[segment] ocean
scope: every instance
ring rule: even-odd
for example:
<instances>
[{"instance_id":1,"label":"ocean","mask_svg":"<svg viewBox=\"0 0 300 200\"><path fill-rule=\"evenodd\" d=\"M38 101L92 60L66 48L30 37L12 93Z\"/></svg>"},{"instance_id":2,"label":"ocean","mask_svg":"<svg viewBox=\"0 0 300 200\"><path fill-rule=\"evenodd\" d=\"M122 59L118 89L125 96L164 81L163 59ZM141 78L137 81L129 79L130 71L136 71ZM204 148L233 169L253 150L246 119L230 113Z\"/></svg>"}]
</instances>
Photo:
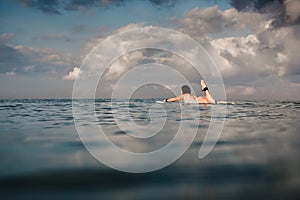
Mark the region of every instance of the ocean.
<instances>
[{"instance_id":1,"label":"ocean","mask_svg":"<svg viewBox=\"0 0 300 200\"><path fill-rule=\"evenodd\" d=\"M203 105L197 106L189 104L170 103L166 104L156 104L154 99L135 99L128 102L124 100L117 100L112 109L110 100L100 99L95 100L95 112L89 111L94 100L75 100L86 111L81 114L84 118L86 113L94 113L95 119L92 123L98 123L112 143L118 147L130 152L139 153L145 153L157 150L171 142L183 121L192 123L185 127L184 133L188 138L191 132L197 133L187 150L175 161L160 169L145 173L129 173L116 170L99 161L87 150L86 145L81 141L76 129L72 112L72 99L2 99L0 103L0 199L7 199L300 199L300 101L235 101L235 105L226 105L226 115L223 128L212 151L203 158L199 159L199 150L204 143L205 136L210 124L212 109L223 109L225 105ZM134 133L137 126L145 129L150 124L152 126L139 136L151 135L158 128L158 133L149 139L141 138L133 138L129 133ZM105 144L90 138L89 145L100 152L109 152ZM134 167L134 163L111 153L111 160L121 160L120 166ZM144 165L150 169L155 160ZM80 130L87 130L90 125L81 123L86 129ZM86 116L85 122L89 122L89 116ZM172 152L178 150L174 145ZM118 125L122 125L123 129L119 129ZM180 117L183 111L187 113ZM196 117L193 113L200 113Z\"/></svg>"}]
</instances>

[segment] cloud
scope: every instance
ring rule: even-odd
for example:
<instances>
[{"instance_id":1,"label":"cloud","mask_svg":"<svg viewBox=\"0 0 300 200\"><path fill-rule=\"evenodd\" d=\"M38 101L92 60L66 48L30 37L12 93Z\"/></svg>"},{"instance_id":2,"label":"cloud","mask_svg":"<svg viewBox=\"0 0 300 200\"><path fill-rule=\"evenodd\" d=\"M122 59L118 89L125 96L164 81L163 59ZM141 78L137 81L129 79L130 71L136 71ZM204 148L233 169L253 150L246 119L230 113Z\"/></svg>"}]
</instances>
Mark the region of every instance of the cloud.
<instances>
[{"instance_id":1,"label":"cloud","mask_svg":"<svg viewBox=\"0 0 300 200\"><path fill-rule=\"evenodd\" d=\"M272 87L282 88L281 84L286 85L286 99L290 96L288 91L300 89L299 84L295 84L300 77L300 57L297 55L300 50L300 42L299 38L300 32L300 26L296 22L298 12L295 11L290 17L281 16L281 22L274 13L262 12L255 10L247 9L239 11L234 8L221 11L216 7L211 7L203 9L195 8L188 12L182 19L178 19L178 30L188 35L197 40L200 44L204 46L219 68L227 87L229 87L228 94L239 98L257 95L261 98L266 98L267 94L271 97L282 98L278 91ZM268 4L256 5L258 8L268 10L275 5L270 1ZM286 9L285 14L294 12L288 11L288 7L280 7ZM298 8L294 0L295 10ZM282 2L287 3L288 1Z\"/></svg>"},{"instance_id":2,"label":"cloud","mask_svg":"<svg viewBox=\"0 0 300 200\"><path fill-rule=\"evenodd\" d=\"M286 10L286 14L292 22L293 21L299 21L300 15L300 0L285 0L284 3Z\"/></svg>"},{"instance_id":3,"label":"cloud","mask_svg":"<svg viewBox=\"0 0 300 200\"><path fill-rule=\"evenodd\" d=\"M202 10L198 8L191 10L180 22L180 26L179 30L186 33L196 39L207 48L215 61L217 62L225 76L230 77L240 75L246 80L265 76L275 75L280 77L292 74L300 74L299 64L300 60L296 53L300 51L300 43L298 37L300 30L299 25L289 26L282 26L280 27L272 25L273 18L268 19L264 13L250 12L238 12L234 9L230 9L223 11L217 9L217 7L210 7ZM237 31L240 30L245 30L245 28L249 28L252 30L245 32L248 35L214 38L210 34L229 31L233 29ZM245 27L246 24L250 27Z\"/></svg>"},{"instance_id":4,"label":"cloud","mask_svg":"<svg viewBox=\"0 0 300 200\"><path fill-rule=\"evenodd\" d=\"M47 1L43 0L14 0L25 7L38 9L44 13L52 15L62 15L64 11L79 11L88 10L95 7L102 8L111 8L117 6L122 6L135 1L128 0L91 0L87 1L77 0L51 0ZM254 10L260 12L271 12L279 18L278 23L282 21L294 23L299 23L299 6L299 0L231 0L230 4L239 11ZM172 7L182 0L148 0L155 8L159 9ZM269 9L270 6L273 9Z\"/></svg>"},{"instance_id":5,"label":"cloud","mask_svg":"<svg viewBox=\"0 0 300 200\"><path fill-rule=\"evenodd\" d=\"M134 52L126 54L127 55L122 56L115 61L109 68L104 77L108 80L118 80L120 77L122 75L130 69L140 64L141 60L143 60L143 53L140 51L134 51Z\"/></svg>"},{"instance_id":6,"label":"cloud","mask_svg":"<svg viewBox=\"0 0 300 200\"><path fill-rule=\"evenodd\" d=\"M122 4L126 1L122 0L92 0L86 1L76 0L72 0L66 3L65 2L64 9L67 10L76 11L80 10L84 10L89 9L93 7L104 7L117 6L124 5Z\"/></svg>"},{"instance_id":7,"label":"cloud","mask_svg":"<svg viewBox=\"0 0 300 200\"><path fill-rule=\"evenodd\" d=\"M63 34L47 34L49 35L42 36L42 38L47 39L60 39L58 40L63 39L64 39L67 37Z\"/></svg>"},{"instance_id":8,"label":"cloud","mask_svg":"<svg viewBox=\"0 0 300 200\"><path fill-rule=\"evenodd\" d=\"M189 74L188 79L195 80L197 75L191 68L192 68L188 63L177 55L162 51L161 50L148 48L149 49L144 49L127 53L127 54L121 56L115 61L110 65L104 76L106 80L113 81L117 80L126 72L132 68L136 66L145 64L150 63L155 63L167 65L179 70L184 74ZM139 38L138 42L147 46L151 46L162 42L161 37L146 37L144 38L140 37L138 32L134 32L130 37L135 38L139 37ZM114 55L116 52L110 50L116 48L120 50L129 46L133 46L136 42L131 43L126 41L120 43L120 40L115 41L111 40L108 46L107 51ZM96 37L87 42L84 51L85 49L86 54L90 53L91 50L105 39L105 37L101 36L100 37ZM111 34L116 34L125 31L131 30L137 28L143 27L143 24L129 24L112 31ZM106 67L101 65L98 61L97 63L89 63L89 70L97 70ZM178 38L169 36L174 40L174 43L178 43ZM101 59L102 54L98 54L96 59ZM185 68L181 67L185 65ZM86 74L88 73L86 70ZM92 75L95 73L91 73Z\"/></svg>"},{"instance_id":9,"label":"cloud","mask_svg":"<svg viewBox=\"0 0 300 200\"><path fill-rule=\"evenodd\" d=\"M13 40L14 36L14 34L12 33L1 33L0 36L0 45L6 43L7 43Z\"/></svg>"},{"instance_id":10,"label":"cloud","mask_svg":"<svg viewBox=\"0 0 300 200\"><path fill-rule=\"evenodd\" d=\"M280 5L280 9L288 9L284 7L284 3L270 1L269 3L263 5L257 6L257 9L250 9L238 10L234 8L225 10L221 10L216 6L203 9L195 8L187 12L183 17L176 20L178 26L177 30L185 33L195 39L204 46L214 61L219 67L226 85L229 89L229 94L237 97L248 97L259 94L261 98L266 94L279 97L281 94L276 94L276 90L269 89L274 86L283 87L279 84L284 84L288 87L299 87L295 82L300 77L300 58L297 53L300 52L300 43L299 38L300 28L296 21L294 16L293 23L286 19L280 22L277 15L272 12L272 7ZM121 57L110 66L105 75L106 81L112 84L122 76L127 71L136 65L154 62L168 65L180 70L181 73L187 76L191 83L198 84L200 76L193 71L192 68L175 56L155 52L148 50L135 52ZM98 35L90 39L85 45L85 54L89 53L93 48L106 38L106 35ZM143 27L143 24L129 24L114 30L110 30L106 33L114 34L135 28ZM119 44L121 48L124 44ZM285 91L291 91L290 88Z\"/></svg>"},{"instance_id":11,"label":"cloud","mask_svg":"<svg viewBox=\"0 0 300 200\"><path fill-rule=\"evenodd\" d=\"M178 2L180 1L178 0L149 0L150 2L159 8L166 7L172 7Z\"/></svg>"},{"instance_id":12,"label":"cloud","mask_svg":"<svg viewBox=\"0 0 300 200\"><path fill-rule=\"evenodd\" d=\"M22 69L24 69L24 71L29 72L29 71L33 71L35 67L34 65L28 65L30 66L26 66Z\"/></svg>"},{"instance_id":13,"label":"cloud","mask_svg":"<svg viewBox=\"0 0 300 200\"><path fill-rule=\"evenodd\" d=\"M260 10L264 8L274 2L278 2L282 3L282 1L280 0L231 0L231 5L239 11L245 10L248 9L255 9Z\"/></svg>"},{"instance_id":14,"label":"cloud","mask_svg":"<svg viewBox=\"0 0 300 200\"><path fill-rule=\"evenodd\" d=\"M65 9L68 10L85 10L94 7L104 7L106 8L114 6L122 6L126 4L126 3L130 3L134 1L130 0L94 0L84 1L76 0L72 0L65 4ZM179 0L147 0L151 3L157 8L160 9L166 7L171 7L175 5Z\"/></svg>"},{"instance_id":15,"label":"cloud","mask_svg":"<svg viewBox=\"0 0 300 200\"><path fill-rule=\"evenodd\" d=\"M254 31L258 29L260 25L259 21L265 21L266 16L258 13L252 12L239 12L235 9L228 9L224 11L218 10L220 9L216 6L210 7L203 9L197 7L186 13L186 14L182 19L176 20L179 25L179 31L198 37L209 34L220 33L225 31L244 30Z\"/></svg>"},{"instance_id":16,"label":"cloud","mask_svg":"<svg viewBox=\"0 0 300 200\"><path fill-rule=\"evenodd\" d=\"M299 21L299 0L239 1L230 1L235 8L221 10L216 6L203 9L195 8L187 12L183 17L176 20L178 26L177 30L189 35L205 47L213 59L219 67L230 95L241 97L246 96L258 95L262 97L267 95L279 97L283 93L277 94L277 88L281 88L288 97L289 91L296 91L300 89L299 81L300 75L300 55L300 45L299 36L300 32ZM8 72L21 73L37 73L55 71L60 78L65 74L62 80L74 80L80 73L79 68L73 68L75 59L69 55L49 49L37 48L32 48L24 46L15 46L7 44L14 38L13 33L1 33L0 38L0 56L1 64L0 73L4 74ZM162 63L182 70L191 80L196 81L198 75L193 72L187 65L174 56L146 50L126 55L112 64L106 74L106 80L110 83L116 80L129 69L135 65L151 62ZM82 10L94 7L106 7L123 5L129 1L77 1L59 1L59 6L52 6L59 12L65 10ZM81 60L97 45L106 38L109 33L114 34L134 28L144 27L144 24L129 24L114 30L100 31L85 43ZM150 1L155 6L172 6L175 1ZM63 39L64 35L50 34L39 39ZM36 5L30 4L30 2L41 2L31 0L18 2L27 2L27 6L42 10ZM85 27L79 25L72 30L81 32ZM72 8L66 5L74 6Z\"/></svg>"},{"instance_id":17,"label":"cloud","mask_svg":"<svg viewBox=\"0 0 300 200\"><path fill-rule=\"evenodd\" d=\"M69 54L60 52L52 49L46 48L36 48L25 46L19 45L15 46L10 44L0 44L0 73L4 73L10 71L20 74L25 74L29 75L36 74L52 74L52 75L64 73L69 69L76 63L76 59Z\"/></svg>"},{"instance_id":18,"label":"cloud","mask_svg":"<svg viewBox=\"0 0 300 200\"><path fill-rule=\"evenodd\" d=\"M250 10L265 13L273 14L273 17L276 17L276 20L274 20L274 23L281 26L288 23L293 24L298 24L300 21L300 0L231 0L231 5L239 11L245 11Z\"/></svg>"},{"instance_id":19,"label":"cloud","mask_svg":"<svg viewBox=\"0 0 300 200\"><path fill-rule=\"evenodd\" d=\"M45 40L56 40L70 42L71 40L72 39L68 37L63 34L57 33L53 34L49 34L40 36L38 36L33 37L33 39L38 40L40 39Z\"/></svg>"},{"instance_id":20,"label":"cloud","mask_svg":"<svg viewBox=\"0 0 300 200\"><path fill-rule=\"evenodd\" d=\"M16 74L16 73L12 71L10 72L0 73L0 75L9 76L15 76Z\"/></svg>"},{"instance_id":21,"label":"cloud","mask_svg":"<svg viewBox=\"0 0 300 200\"><path fill-rule=\"evenodd\" d=\"M100 32L104 34L99 34L99 33L93 37L87 40L84 44L82 49L82 53L81 60L83 60L86 56L86 55L90 53L90 51L102 42L108 35L117 34L121 32L136 28L140 28L144 26L143 24L139 23L131 23L124 26L118 28L114 30L109 29L111 28L105 27L100 27L98 32Z\"/></svg>"},{"instance_id":22,"label":"cloud","mask_svg":"<svg viewBox=\"0 0 300 200\"><path fill-rule=\"evenodd\" d=\"M132 3L134 1L128 0L90 0L86 1L80 0L51 0L47 1L43 0L15 0L19 3L25 7L28 7L37 9L47 14L54 15L61 15L63 10L64 11L81 11L86 10L97 7L102 8L110 8L116 6L122 6L128 3ZM159 9L171 7L175 5L179 0L148 0L152 5Z\"/></svg>"},{"instance_id":23,"label":"cloud","mask_svg":"<svg viewBox=\"0 0 300 200\"><path fill-rule=\"evenodd\" d=\"M223 24L222 21L224 21L224 17L221 12L218 8L217 6L213 7L212 7L201 10L197 7L188 12L185 17L181 20L180 19L180 23L184 25L184 31L188 32L195 31L193 34L201 34L210 33L221 32L223 28ZM197 27L197 29L194 28Z\"/></svg>"},{"instance_id":24,"label":"cloud","mask_svg":"<svg viewBox=\"0 0 300 200\"><path fill-rule=\"evenodd\" d=\"M265 70L265 74L271 75L272 74L277 76L282 77L293 74L300 74L300 65L299 67L300 60L296 52L300 51L300 43L298 39L298 35L299 27L292 26L288 27L283 27L275 29L261 31L253 35L258 41L257 45L252 47L256 54L253 58L252 64L260 67L260 71ZM246 56L245 61L251 62Z\"/></svg>"},{"instance_id":25,"label":"cloud","mask_svg":"<svg viewBox=\"0 0 300 200\"><path fill-rule=\"evenodd\" d=\"M140 28L144 26L142 23L131 23L129 24L125 25L127 26L123 26L113 31L112 33L115 34L126 31L137 28Z\"/></svg>"},{"instance_id":26,"label":"cloud","mask_svg":"<svg viewBox=\"0 0 300 200\"><path fill-rule=\"evenodd\" d=\"M82 73L81 72L80 68L76 67L74 67L72 71L67 74L69 75L65 75L63 78L63 80L74 80L76 79L80 77L78 76Z\"/></svg>"},{"instance_id":27,"label":"cloud","mask_svg":"<svg viewBox=\"0 0 300 200\"><path fill-rule=\"evenodd\" d=\"M79 24L74 26L73 25L72 30L77 33L82 32L86 30L86 26L82 24Z\"/></svg>"},{"instance_id":28,"label":"cloud","mask_svg":"<svg viewBox=\"0 0 300 200\"><path fill-rule=\"evenodd\" d=\"M25 7L29 7L38 9L47 14L54 15L61 15L60 8L60 3L63 1L59 0L51 0L47 1L43 0L15 0Z\"/></svg>"}]
</instances>

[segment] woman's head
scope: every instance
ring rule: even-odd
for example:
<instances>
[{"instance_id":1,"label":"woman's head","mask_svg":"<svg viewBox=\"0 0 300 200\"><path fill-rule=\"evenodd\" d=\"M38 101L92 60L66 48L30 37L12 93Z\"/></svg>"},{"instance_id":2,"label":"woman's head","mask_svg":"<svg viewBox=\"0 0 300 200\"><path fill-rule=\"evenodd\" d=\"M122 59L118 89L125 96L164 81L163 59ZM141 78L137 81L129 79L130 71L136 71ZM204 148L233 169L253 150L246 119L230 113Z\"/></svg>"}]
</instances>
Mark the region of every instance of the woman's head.
<instances>
[{"instance_id":1,"label":"woman's head","mask_svg":"<svg viewBox=\"0 0 300 200\"><path fill-rule=\"evenodd\" d=\"M189 86L185 85L184 84L181 88L182 95L183 94L191 94L191 90Z\"/></svg>"}]
</instances>

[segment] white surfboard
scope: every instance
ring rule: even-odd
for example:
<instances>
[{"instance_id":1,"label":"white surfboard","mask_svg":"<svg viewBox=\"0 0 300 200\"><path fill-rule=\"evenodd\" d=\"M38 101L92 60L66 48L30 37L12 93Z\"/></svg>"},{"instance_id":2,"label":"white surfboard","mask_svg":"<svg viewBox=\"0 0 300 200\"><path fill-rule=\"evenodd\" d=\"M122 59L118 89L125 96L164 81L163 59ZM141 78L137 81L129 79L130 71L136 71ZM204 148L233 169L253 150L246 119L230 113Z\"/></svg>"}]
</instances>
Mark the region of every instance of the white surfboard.
<instances>
[{"instance_id":1,"label":"white surfboard","mask_svg":"<svg viewBox=\"0 0 300 200\"><path fill-rule=\"evenodd\" d=\"M217 101L217 104L226 105L234 105L235 103L236 102L222 101ZM156 103L161 103L159 104L167 103L164 101L158 101L160 100L156 101Z\"/></svg>"},{"instance_id":2,"label":"white surfboard","mask_svg":"<svg viewBox=\"0 0 300 200\"><path fill-rule=\"evenodd\" d=\"M235 103L236 102L223 101L217 101L217 104L223 104L230 105L234 105Z\"/></svg>"}]
</instances>

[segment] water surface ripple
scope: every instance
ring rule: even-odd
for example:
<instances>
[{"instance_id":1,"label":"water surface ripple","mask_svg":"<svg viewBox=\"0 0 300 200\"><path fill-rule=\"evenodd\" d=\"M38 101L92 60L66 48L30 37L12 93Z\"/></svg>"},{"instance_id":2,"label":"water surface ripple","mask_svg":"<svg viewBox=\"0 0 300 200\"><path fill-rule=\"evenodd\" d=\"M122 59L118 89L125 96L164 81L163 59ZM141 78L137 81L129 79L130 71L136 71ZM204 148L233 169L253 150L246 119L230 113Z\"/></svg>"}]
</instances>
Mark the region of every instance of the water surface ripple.
<instances>
[{"instance_id":1,"label":"water surface ripple","mask_svg":"<svg viewBox=\"0 0 300 200\"><path fill-rule=\"evenodd\" d=\"M66 99L2 99L0 103L0 156L1 162L0 169L0 197L7 197L2 199L31 199L35 198L52 199L197 199L299 199L300 177L300 102L287 101L283 102L267 101L258 102L252 101L236 101L236 105L228 105L226 119L222 134L212 152L202 160L198 159L198 151L203 144L203 140L211 118L211 108L218 105L201 106L193 108L190 104L181 105L192 110L198 109L200 115L197 119L187 115L183 118L179 118L181 110L178 103L162 104L167 113L165 126L158 134L146 140L129 136L127 132L118 128L113 112L117 112L121 123L133 122L140 126L147 126L150 122L149 110L154 103L156 99L146 99L132 100L128 107L125 101L119 100L112 110L110 100L102 99L96 99L94 112L91 105L92 100L75 100L85 111L95 116L93 123L98 123L103 129L111 141L121 148L134 152L148 152L162 147L172 140L181 120L195 120L200 123L189 127L184 131L188 135L193 129L198 129L198 133L194 141L186 153L178 160L162 170L144 174L131 174L120 172L110 169L97 161L88 153L78 136L74 124L72 112L72 100ZM107 148L100 142L91 140L90 144L101 150ZM121 116L128 111L131 118ZM82 118L91 119L87 115ZM89 123L82 125L88 127Z\"/></svg>"}]
</instances>

